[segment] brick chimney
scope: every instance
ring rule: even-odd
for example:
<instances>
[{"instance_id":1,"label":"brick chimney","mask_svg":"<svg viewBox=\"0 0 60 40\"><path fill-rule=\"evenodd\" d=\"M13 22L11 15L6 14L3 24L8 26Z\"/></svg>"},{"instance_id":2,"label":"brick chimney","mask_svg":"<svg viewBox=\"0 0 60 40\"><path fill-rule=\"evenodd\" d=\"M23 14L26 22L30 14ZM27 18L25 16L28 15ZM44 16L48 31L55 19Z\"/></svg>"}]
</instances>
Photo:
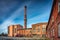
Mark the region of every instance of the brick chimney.
<instances>
[{"instance_id":1,"label":"brick chimney","mask_svg":"<svg viewBox=\"0 0 60 40\"><path fill-rule=\"evenodd\" d=\"M27 13L26 15L27 11L26 13L27 7L28 6L24 6L24 27L26 30L27 26Z\"/></svg>"}]
</instances>

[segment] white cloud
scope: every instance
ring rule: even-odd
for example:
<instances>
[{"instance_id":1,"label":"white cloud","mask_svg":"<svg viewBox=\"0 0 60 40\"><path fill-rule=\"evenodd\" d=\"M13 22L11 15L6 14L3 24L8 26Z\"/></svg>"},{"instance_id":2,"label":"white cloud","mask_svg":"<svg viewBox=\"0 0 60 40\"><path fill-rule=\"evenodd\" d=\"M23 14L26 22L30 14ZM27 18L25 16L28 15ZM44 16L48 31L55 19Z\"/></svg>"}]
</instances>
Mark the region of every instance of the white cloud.
<instances>
[{"instance_id":1,"label":"white cloud","mask_svg":"<svg viewBox=\"0 0 60 40\"><path fill-rule=\"evenodd\" d=\"M5 21L0 27L0 30L2 30L2 32L7 32L7 29L9 25L11 25L15 24L15 23L8 20L9 21Z\"/></svg>"},{"instance_id":2,"label":"white cloud","mask_svg":"<svg viewBox=\"0 0 60 40\"><path fill-rule=\"evenodd\" d=\"M28 28L30 28L32 24L43 22L42 20L44 20L44 22L49 22L46 20L45 19L50 15L46 13L47 14L43 13L45 14L39 15L30 19L28 19L28 26L27 24Z\"/></svg>"},{"instance_id":3,"label":"white cloud","mask_svg":"<svg viewBox=\"0 0 60 40\"><path fill-rule=\"evenodd\" d=\"M28 21L32 21L36 20L36 21L42 18L43 19L49 16L49 14L41 14L43 15L39 15L30 19L28 19Z\"/></svg>"},{"instance_id":4,"label":"white cloud","mask_svg":"<svg viewBox=\"0 0 60 40\"><path fill-rule=\"evenodd\" d=\"M18 9L14 12L13 13L11 16L0 25L0 30L2 30L0 33L5 32L6 34L8 26L12 24L15 24L13 20L19 15L21 15L21 13L23 10L24 5L25 5L29 6L31 2L27 3L29 4L26 3L24 4Z\"/></svg>"}]
</instances>

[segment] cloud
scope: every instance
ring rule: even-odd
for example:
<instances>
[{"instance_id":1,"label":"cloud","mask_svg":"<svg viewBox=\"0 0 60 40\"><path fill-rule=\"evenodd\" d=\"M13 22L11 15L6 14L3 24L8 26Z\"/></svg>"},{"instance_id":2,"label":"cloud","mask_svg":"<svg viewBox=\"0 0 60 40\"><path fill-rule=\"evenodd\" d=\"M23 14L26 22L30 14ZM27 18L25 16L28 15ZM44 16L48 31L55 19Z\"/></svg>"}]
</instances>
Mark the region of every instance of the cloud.
<instances>
[{"instance_id":1,"label":"cloud","mask_svg":"<svg viewBox=\"0 0 60 40\"><path fill-rule=\"evenodd\" d=\"M7 32L7 29L9 25L11 25L15 24L15 23L8 20L6 21L1 25L0 26L0 33L5 32Z\"/></svg>"},{"instance_id":2,"label":"cloud","mask_svg":"<svg viewBox=\"0 0 60 40\"><path fill-rule=\"evenodd\" d=\"M37 16L30 19L28 19L28 26L27 24L28 28L30 28L32 24L43 22L48 22L49 14L45 13L47 14L44 13L40 15L37 15Z\"/></svg>"},{"instance_id":3,"label":"cloud","mask_svg":"<svg viewBox=\"0 0 60 40\"><path fill-rule=\"evenodd\" d=\"M24 5L30 6L28 5L30 5L30 1L28 4L26 3L21 6L20 5L20 9L19 7L16 11L13 12L11 16L0 25L0 33L4 32L7 33L7 29L9 25L17 24L13 21L18 15L21 15L21 13L23 10Z\"/></svg>"},{"instance_id":4,"label":"cloud","mask_svg":"<svg viewBox=\"0 0 60 40\"><path fill-rule=\"evenodd\" d=\"M45 13L47 14L44 13L40 15L37 15L37 16L27 20L30 21L36 20L36 21L40 19L43 19L49 16L49 14Z\"/></svg>"},{"instance_id":5,"label":"cloud","mask_svg":"<svg viewBox=\"0 0 60 40\"><path fill-rule=\"evenodd\" d=\"M10 16L11 16L12 13L10 13L17 9L20 5L19 6L19 1L10 1L12 0L8 1L9 0L5 1L0 0L0 19L1 23L0 24L2 24L4 20L8 18Z\"/></svg>"}]
</instances>

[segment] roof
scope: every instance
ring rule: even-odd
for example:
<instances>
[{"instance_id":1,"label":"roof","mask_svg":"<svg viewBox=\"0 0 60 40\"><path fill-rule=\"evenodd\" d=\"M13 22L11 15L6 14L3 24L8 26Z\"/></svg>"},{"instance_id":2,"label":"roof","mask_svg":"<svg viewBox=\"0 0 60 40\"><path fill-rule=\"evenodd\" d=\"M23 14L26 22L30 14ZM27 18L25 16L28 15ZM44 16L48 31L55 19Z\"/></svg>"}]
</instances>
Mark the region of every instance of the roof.
<instances>
[{"instance_id":1,"label":"roof","mask_svg":"<svg viewBox=\"0 0 60 40\"><path fill-rule=\"evenodd\" d=\"M31 24L34 25L45 24L49 23L47 22L40 22L42 23Z\"/></svg>"},{"instance_id":2,"label":"roof","mask_svg":"<svg viewBox=\"0 0 60 40\"><path fill-rule=\"evenodd\" d=\"M18 24L13 24L15 25L10 25L7 27L13 26L17 26L24 27L22 25Z\"/></svg>"}]
</instances>

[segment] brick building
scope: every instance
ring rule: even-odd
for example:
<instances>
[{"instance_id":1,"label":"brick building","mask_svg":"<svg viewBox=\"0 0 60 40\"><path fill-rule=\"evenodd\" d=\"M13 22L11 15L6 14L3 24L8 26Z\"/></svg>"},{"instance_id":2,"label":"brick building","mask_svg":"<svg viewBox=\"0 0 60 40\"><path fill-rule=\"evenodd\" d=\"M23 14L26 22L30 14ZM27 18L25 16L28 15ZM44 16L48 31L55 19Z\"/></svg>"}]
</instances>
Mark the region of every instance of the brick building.
<instances>
[{"instance_id":1,"label":"brick building","mask_svg":"<svg viewBox=\"0 0 60 40\"><path fill-rule=\"evenodd\" d=\"M8 36L13 37L15 37L17 35L17 31L20 29L22 29L22 26L18 24L16 25L10 25L8 28Z\"/></svg>"},{"instance_id":2,"label":"brick building","mask_svg":"<svg viewBox=\"0 0 60 40\"><path fill-rule=\"evenodd\" d=\"M27 7L28 6L24 6L24 27L20 25L12 25L8 27L8 36L12 37L16 37L27 36L35 36L39 35L39 37L42 37L46 35L46 27L47 23L40 23L34 24L33 23L32 28L27 28L27 13L26 15L27 11L26 13Z\"/></svg>"},{"instance_id":3,"label":"brick building","mask_svg":"<svg viewBox=\"0 0 60 40\"><path fill-rule=\"evenodd\" d=\"M32 25L32 35L35 36L42 37L46 37L46 28L47 22L43 23L39 23L35 24Z\"/></svg>"},{"instance_id":4,"label":"brick building","mask_svg":"<svg viewBox=\"0 0 60 40\"><path fill-rule=\"evenodd\" d=\"M18 34L16 35L25 36L29 36L29 38L32 34L31 33L32 28L28 28L26 29L22 29L18 30Z\"/></svg>"},{"instance_id":5,"label":"brick building","mask_svg":"<svg viewBox=\"0 0 60 40\"><path fill-rule=\"evenodd\" d=\"M46 27L47 23L38 23L36 24L32 24L32 28L23 28L23 26L19 25L12 25L8 27L8 36L13 37L20 37L24 36L31 37L35 36L40 37L45 37L46 35Z\"/></svg>"},{"instance_id":6,"label":"brick building","mask_svg":"<svg viewBox=\"0 0 60 40\"><path fill-rule=\"evenodd\" d=\"M58 0L54 0L53 3L51 12L48 23L46 28L47 32L47 37L51 39L49 40L60 40L59 36L60 38L60 12L58 10L59 6L58 8Z\"/></svg>"}]
</instances>

